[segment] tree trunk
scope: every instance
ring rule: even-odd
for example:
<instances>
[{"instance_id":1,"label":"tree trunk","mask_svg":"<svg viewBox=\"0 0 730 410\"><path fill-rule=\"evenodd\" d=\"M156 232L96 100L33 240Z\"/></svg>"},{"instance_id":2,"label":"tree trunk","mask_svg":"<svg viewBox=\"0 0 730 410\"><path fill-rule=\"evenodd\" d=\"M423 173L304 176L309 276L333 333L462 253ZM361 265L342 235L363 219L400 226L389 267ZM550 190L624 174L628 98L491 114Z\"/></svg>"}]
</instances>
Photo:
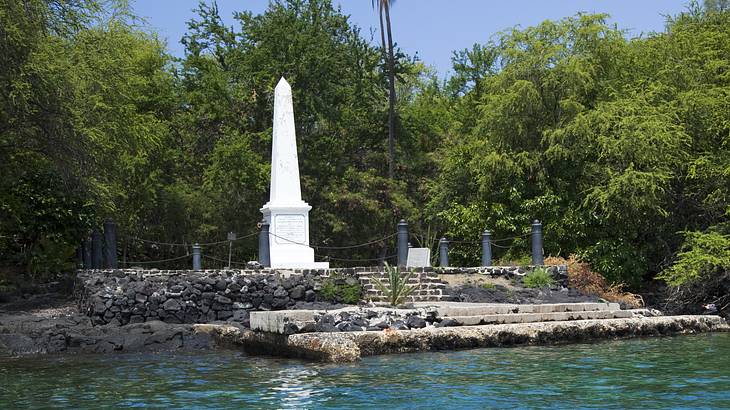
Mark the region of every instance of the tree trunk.
<instances>
[{"instance_id":1,"label":"tree trunk","mask_svg":"<svg viewBox=\"0 0 730 410\"><path fill-rule=\"evenodd\" d=\"M385 29L383 17L383 9L382 6L379 10L379 15L380 29L382 49L383 68L383 72L387 74L388 68L388 60L387 45L385 37Z\"/></svg>"},{"instance_id":2,"label":"tree trunk","mask_svg":"<svg viewBox=\"0 0 730 410\"><path fill-rule=\"evenodd\" d=\"M394 53L392 39L391 25L389 13L389 3L385 3L384 9L386 17L388 46L388 65L389 87L389 134L388 138L389 158L389 178L394 180L395 156L395 128L396 124L395 107L396 100L395 85Z\"/></svg>"}]
</instances>

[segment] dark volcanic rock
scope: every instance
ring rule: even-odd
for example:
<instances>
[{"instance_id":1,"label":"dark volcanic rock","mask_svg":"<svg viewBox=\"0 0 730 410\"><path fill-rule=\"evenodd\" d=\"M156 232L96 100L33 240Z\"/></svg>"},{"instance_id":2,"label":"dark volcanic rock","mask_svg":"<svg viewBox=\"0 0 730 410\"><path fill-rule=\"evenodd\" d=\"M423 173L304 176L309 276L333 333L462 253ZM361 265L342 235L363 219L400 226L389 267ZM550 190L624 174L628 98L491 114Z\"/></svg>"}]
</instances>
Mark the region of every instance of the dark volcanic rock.
<instances>
[{"instance_id":1,"label":"dark volcanic rock","mask_svg":"<svg viewBox=\"0 0 730 410\"><path fill-rule=\"evenodd\" d=\"M400 330L407 330L409 329L405 322L401 320L399 320L395 322L390 326L391 329Z\"/></svg>"},{"instance_id":2,"label":"dark volcanic rock","mask_svg":"<svg viewBox=\"0 0 730 410\"><path fill-rule=\"evenodd\" d=\"M230 304L234 302L229 298L221 295L217 295L215 298L216 302L220 303L221 304Z\"/></svg>"},{"instance_id":3,"label":"dark volcanic rock","mask_svg":"<svg viewBox=\"0 0 730 410\"><path fill-rule=\"evenodd\" d=\"M426 320L418 316L410 316L406 319L405 324L410 328L423 328L427 326Z\"/></svg>"},{"instance_id":4,"label":"dark volcanic rock","mask_svg":"<svg viewBox=\"0 0 730 410\"><path fill-rule=\"evenodd\" d=\"M215 286L216 290L221 291L225 291L226 287L227 289L227 284L225 280L221 279L215 282Z\"/></svg>"},{"instance_id":5,"label":"dark volcanic rock","mask_svg":"<svg viewBox=\"0 0 730 410\"><path fill-rule=\"evenodd\" d=\"M164 310L169 311L177 311L181 309L182 307L180 303L177 299L168 299L162 306Z\"/></svg>"},{"instance_id":6,"label":"dark volcanic rock","mask_svg":"<svg viewBox=\"0 0 730 410\"><path fill-rule=\"evenodd\" d=\"M442 321L435 324L435 327L446 327L459 326L458 322L454 319L450 318L444 318Z\"/></svg>"},{"instance_id":7,"label":"dark volcanic rock","mask_svg":"<svg viewBox=\"0 0 730 410\"><path fill-rule=\"evenodd\" d=\"M338 332L341 330L334 325L335 324L330 323L317 323L315 326L315 332Z\"/></svg>"},{"instance_id":8,"label":"dark volcanic rock","mask_svg":"<svg viewBox=\"0 0 730 410\"><path fill-rule=\"evenodd\" d=\"M131 269L114 271L79 271L81 306L98 326L109 323L124 324L159 320L171 323L196 323L230 319L240 310L275 310L296 307L296 303L316 303L316 293L314 289L318 284L318 277L309 273L294 273L286 271L216 271L212 272L137 270ZM238 314L239 320L248 320L244 314ZM325 303L323 307L328 310L331 305Z\"/></svg>"},{"instance_id":9,"label":"dark volcanic rock","mask_svg":"<svg viewBox=\"0 0 730 410\"><path fill-rule=\"evenodd\" d=\"M289 296L293 299L301 299L304 297L305 293L305 287L302 285L298 285L294 287L290 290Z\"/></svg>"},{"instance_id":10,"label":"dark volcanic rock","mask_svg":"<svg viewBox=\"0 0 730 410\"><path fill-rule=\"evenodd\" d=\"M7 355L11 356L27 354L68 352L89 353L129 352L156 351L186 349L194 350L214 347L215 341L211 336L194 332L192 325L178 325L154 321L142 323L134 323L123 326L112 324L101 326L93 326L89 318L75 313L69 308L67 313L56 316L47 316L43 313L33 314L24 312L0 313L0 356ZM139 316L131 316L137 320Z\"/></svg>"}]
</instances>

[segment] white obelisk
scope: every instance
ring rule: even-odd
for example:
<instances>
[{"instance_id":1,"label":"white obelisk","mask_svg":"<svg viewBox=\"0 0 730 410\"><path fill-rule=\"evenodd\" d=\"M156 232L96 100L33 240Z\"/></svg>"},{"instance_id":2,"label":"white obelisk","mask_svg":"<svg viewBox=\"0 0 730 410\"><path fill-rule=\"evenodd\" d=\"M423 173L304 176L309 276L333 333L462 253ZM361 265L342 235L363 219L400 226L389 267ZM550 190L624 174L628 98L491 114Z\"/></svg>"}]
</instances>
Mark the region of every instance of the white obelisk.
<instances>
[{"instance_id":1,"label":"white obelisk","mask_svg":"<svg viewBox=\"0 0 730 410\"><path fill-rule=\"evenodd\" d=\"M270 260L272 268L314 268L318 269L329 268L329 262L314 262L314 251L309 245L309 225L308 216L311 206L302 200L298 163L292 95L290 84L282 77L275 88L273 130L271 172L270 200L260 209L269 225Z\"/></svg>"}]
</instances>

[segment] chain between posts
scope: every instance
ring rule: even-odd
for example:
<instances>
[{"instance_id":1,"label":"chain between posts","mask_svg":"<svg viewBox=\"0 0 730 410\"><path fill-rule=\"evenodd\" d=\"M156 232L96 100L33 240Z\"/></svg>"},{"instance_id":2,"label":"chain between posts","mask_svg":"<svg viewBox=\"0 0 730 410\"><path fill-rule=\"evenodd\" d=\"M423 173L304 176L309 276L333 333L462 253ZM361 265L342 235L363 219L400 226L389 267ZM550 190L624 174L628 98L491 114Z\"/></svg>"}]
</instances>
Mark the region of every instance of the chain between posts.
<instances>
[{"instance_id":1,"label":"chain between posts","mask_svg":"<svg viewBox=\"0 0 730 410\"><path fill-rule=\"evenodd\" d=\"M229 261L214 257L203 254L202 256L203 258L212 260L223 263L229 263ZM246 262L234 261L230 261L230 264L237 265L247 265L247 263Z\"/></svg>"},{"instance_id":2,"label":"chain between posts","mask_svg":"<svg viewBox=\"0 0 730 410\"><path fill-rule=\"evenodd\" d=\"M192 243L179 243L161 242L149 240L131 236L125 236L125 238L136 241L153 244L168 246L176 246L188 248L194 244ZM212 246L230 242L238 241L244 239L250 238L258 234L258 232L254 232L243 236L241 236L231 240L227 239L213 242L203 243L199 243L200 246Z\"/></svg>"},{"instance_id":3,"label":"chain between posts","mask_svg":"<svg viewBox=\"0 0 730 410\"><path fill-rule=\"evenodd\" d=\"M182 256L166 259L151 261L138 261L130 262L126 261L120 262L127 265L140 264L146 264L157 263L166 262L184 259L185 258L191 257L191 255L182 255Z\"/></svg>"},{"instance_id":4,"label":"chain between posts","mask_svg":"<svg viewBox=\"0 0 730 410\"><path fill-rule=\"evenodd\" d=\"M350 259L333 257L328 255L315 255L323 259L346 262L364 262L377 261L386 260L394 258L398 256L397 254L392 254L394 255L390 255L380 258L358 259Z\"/></svg>"},{"instance_id":5,"label":"chain between posts","mask_svg":"<svg viewBox=\"0 0 730 410\"><path fill-rule=\"evenodd\" d=\"M281 239L293 244L304 246L308 246L316 249L333 250L340 250L357 248L367 246L378 243L382 242L393 237L397 235L397 232L377 240L374 240L366 243L348 246L334 247L314 245L295 241L275 234L269 231L269 235L279 239Z\"/></svg>"},{"instance_id":6,"label":"chain between posts","mask_svg":"<svg viewBox=\"0 0 730 410\"><path fill-rule=\"evenodd\" d=\"M261 233L257 231L240 237L230 237L225 240L195 244L154 241L125 235L125 238L141 242L166 246L176 246L188 249L192 247L213 246L250 238ZM343 250L360 248L380 243L397 236L400 232L396 232L378 239L359 244L346 246L334 246L314 245L296 241L268 232L269 235L296 245L307 246L322 250ZM523 238L531 235L539 240L532 252L538 262L542 259L542 230L537 238L535 231L509 237L489 240L489 245L501 249L511 249L514 244L508 246L500 245L499 242L503 242ZM448 265L448 244L483 244L483 241L454 240L443 240L443 241L435 240L441 242L439 249L440 257L444 265ZM319 257L334 261L351 262L359 262L380 261L400 257L398 254L375 258L361 259L340 258L328 255L318 255ZM182 256L151 261L137 261L133 262L121 261L123 265L148 264L167 262L179 260L193 256L189 253ZM229 266L233 264L246 265L245 262L229 261L201 254L203 258L223 263ZM539 255L536 250L539 246L540 250Z\"/></svg>"}]
</instances>

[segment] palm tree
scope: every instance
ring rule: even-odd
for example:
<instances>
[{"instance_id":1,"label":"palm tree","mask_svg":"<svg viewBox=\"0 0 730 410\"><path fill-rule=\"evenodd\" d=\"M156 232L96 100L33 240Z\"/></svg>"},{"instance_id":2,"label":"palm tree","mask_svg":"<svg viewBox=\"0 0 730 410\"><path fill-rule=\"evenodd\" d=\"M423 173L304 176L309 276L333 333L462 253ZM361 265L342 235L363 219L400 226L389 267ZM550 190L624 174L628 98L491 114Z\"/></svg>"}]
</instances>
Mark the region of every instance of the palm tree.
<instances>
[{"instance_id":1,"label":"palm tree","mask_svg":"<svg viewBox=\"0 0 730 410\"><path fill-rule=\"evenodd\" d=\"M395 105L396 101L395 84L395 65L391 26L389 11L395 0L371 0L373 8L377 7L379 14L381 39L382 45L384 63L388 74L389 88L389 108L388 131L388 174L390 179L394 179L395 147ZM387 45L384 27L384 19L387 30Z\"/></svg>"}]
</instances>

